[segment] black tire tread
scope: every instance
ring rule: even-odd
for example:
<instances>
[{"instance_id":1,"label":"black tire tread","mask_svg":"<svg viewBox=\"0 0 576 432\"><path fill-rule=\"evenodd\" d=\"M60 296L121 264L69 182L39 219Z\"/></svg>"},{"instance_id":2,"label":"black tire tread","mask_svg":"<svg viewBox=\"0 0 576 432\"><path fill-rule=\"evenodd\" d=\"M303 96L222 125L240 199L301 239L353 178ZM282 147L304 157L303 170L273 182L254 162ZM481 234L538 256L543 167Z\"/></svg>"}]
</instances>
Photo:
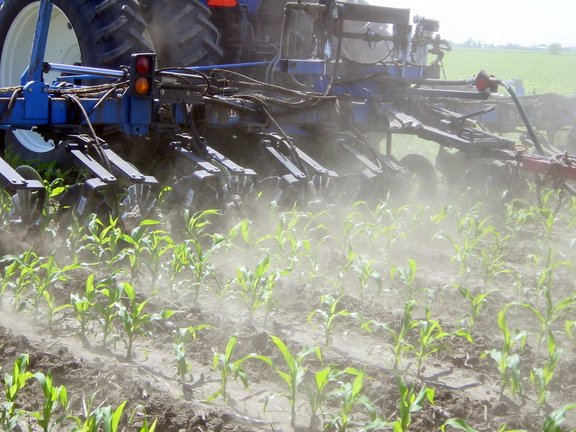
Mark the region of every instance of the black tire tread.
<instances>
[{"instance_id":1,"label":"black tire tread","mask_svg":"<svg viewBox=\"0 0 576 432\"><path fill-rule=\"evenodd\" d=\"M153 40L158 58L158 67L187 66L202 64L206 65L217 64L224 54L219 45L219 31L210 20L210 9L198 0L155 0L144 4L143 10L148 23L148 30ZM170 29L168 33L165 29Z\"/></svg>"}]
</instances>

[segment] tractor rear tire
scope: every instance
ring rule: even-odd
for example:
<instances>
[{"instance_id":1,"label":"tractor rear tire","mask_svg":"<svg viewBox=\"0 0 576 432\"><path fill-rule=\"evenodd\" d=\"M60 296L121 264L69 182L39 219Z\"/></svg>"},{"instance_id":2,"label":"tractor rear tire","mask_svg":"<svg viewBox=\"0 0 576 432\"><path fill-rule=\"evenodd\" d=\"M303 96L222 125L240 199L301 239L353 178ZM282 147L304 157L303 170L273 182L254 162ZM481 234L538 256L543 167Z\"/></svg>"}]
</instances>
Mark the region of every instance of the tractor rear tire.
<instances>
[{"instance_id":1,"label":"tractor rear tire","mask_svg":"<svg viewBox=\"0 0 576 432\"><path fill-rule=\"evenodd\" d=\"M210 20L211 13L209 8L198 0L140 0L142 10L147 22L148 29L156 50L159 67L180 67L196 65L213 65L219 63L224 53L219 46L220 33Z\"/></svg>"},{"instance_id":2,"label":"tractor rear tire","mask_svg":"<svg viewBox=\"0 0 576 432\"><path fill-rule=\"evenodd\" d=\"M52 0L53 8L45 59L50 62L114 68L123 65L129 65L130 55L136 52L153 52L153 48L136 0ZM21 75L29 64L37 16L40 6L40 0L5 0L0 7L0 87L19 85ZM6 134L7 145L13 152L26 161L60 161L64 156L64 151L51 141L43 139L41 135L33 131L18 130ZM56 76L47 75L44 81L51 82Z\"/></svg>"}]
</instances>

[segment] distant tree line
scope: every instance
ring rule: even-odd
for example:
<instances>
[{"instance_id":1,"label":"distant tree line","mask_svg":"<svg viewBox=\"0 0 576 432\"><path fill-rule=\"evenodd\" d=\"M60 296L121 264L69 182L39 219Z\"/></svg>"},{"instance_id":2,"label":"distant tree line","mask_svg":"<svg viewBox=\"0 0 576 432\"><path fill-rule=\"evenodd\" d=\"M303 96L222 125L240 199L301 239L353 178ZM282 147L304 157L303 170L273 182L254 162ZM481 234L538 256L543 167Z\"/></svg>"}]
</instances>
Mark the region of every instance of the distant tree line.
<instances>
[{"instance_id":1,"label":"distant tree line","mask_svg":"<svg viewBox=\"0 0 576 432\"><path fill-rule=\"evenodd\" d=\"M531 48L546 49L547 47L549 54L560 54L566 50L560 43L554 43L547 45L542 44L536 47L528 47L517 44L510 43L501 45L496 45L492 43L482 43L481 41L477 41L469 37L464 43L458 44L452 44L454 45L469 48L495 48L518 49L533 49Z\"/></svg>"}]
</instances>

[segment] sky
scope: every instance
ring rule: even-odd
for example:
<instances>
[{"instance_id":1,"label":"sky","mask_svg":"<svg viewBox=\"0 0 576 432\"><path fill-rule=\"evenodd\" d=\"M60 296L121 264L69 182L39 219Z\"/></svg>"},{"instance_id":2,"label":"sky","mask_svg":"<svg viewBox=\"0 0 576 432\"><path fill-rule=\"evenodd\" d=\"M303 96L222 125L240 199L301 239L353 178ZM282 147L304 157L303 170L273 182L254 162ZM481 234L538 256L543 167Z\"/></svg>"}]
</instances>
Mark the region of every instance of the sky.
<instances>
[{"instance_id":1,"label":"sky","mask_svg":"<svg viewBox=\"0 0 576 432\"><path fill-rule=\"evenodd\" d=\"M443 38L458 43L471 39L488 44L492 43L497 45L510 43L528 46L543 44L559 43L564 47L576 47L576 0L471 0L467 1L457 0L369 0L370 4L411 9L411 13L440 21L440 33Z\"/></svg>"}]
</instances>

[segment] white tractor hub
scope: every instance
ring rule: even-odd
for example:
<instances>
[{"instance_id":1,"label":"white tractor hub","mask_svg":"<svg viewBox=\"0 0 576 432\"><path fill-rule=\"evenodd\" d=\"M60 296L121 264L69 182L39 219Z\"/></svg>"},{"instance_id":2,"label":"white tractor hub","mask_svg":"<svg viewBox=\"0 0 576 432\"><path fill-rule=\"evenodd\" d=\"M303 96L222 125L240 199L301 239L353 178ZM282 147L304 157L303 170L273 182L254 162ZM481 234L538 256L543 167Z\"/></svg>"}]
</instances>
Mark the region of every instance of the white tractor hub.
<instances>
[{"instance_id":1,"label":"white tractor hub","mask_svg":"<svg viewBox=\"0 0 576 432\"><path fill-rule=\"evenodd\" d=\"M20 85L21 76L30 63L33 42L38 14L41 2L35 2L22 9L13 22L6 37L0 62L0 87ZM46 61L55 63L72 64L81 62L80 46L75 32L67 17L59 7L53 6L45 57ZM44 153L54 149L53 141L47 141L39 134L33 131L17 130L14 135L21 145L36 153ZM44 74L44 80L49 84L58 77L57 73Z\"/></svg>"}]
</instances>

